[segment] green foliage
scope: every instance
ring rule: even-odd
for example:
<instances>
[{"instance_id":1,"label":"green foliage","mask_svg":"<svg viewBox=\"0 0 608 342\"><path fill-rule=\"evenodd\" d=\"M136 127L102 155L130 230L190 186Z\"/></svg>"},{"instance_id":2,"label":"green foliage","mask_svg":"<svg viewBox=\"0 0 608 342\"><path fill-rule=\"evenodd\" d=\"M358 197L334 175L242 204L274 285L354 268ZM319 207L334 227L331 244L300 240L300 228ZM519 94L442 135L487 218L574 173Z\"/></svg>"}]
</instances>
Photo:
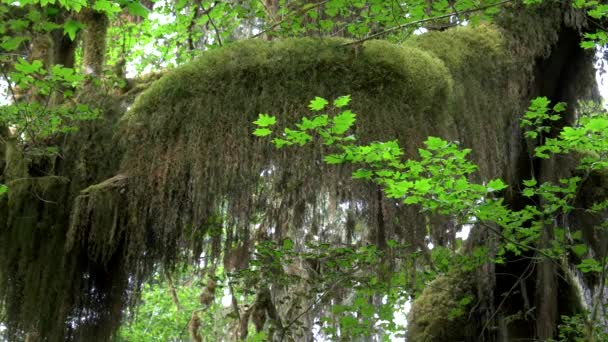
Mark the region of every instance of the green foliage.
<instances>
[{"instance_id":1,"label":"green foliage","mask_svg":"<svg viewBox=\"0 0 608 342\"><path fill-rule=\"evenodd\" d=\"M544 146L536 148L536 156L540 158L548 158L550 154L565 154L577 152L582 155L580 162L579 168L583 170L592 171L602 171L608 169L608 112L603 108L597 105L587 103L582 105L579 114L578 121L571 127L564 127L557 138L548 138Z\"/></svg>"},{"instance_id":2,"label":"green foliage","mask_svg":"<svg viewBox=\"0 0 608 342\"><path fill-rule=\"evenodd\" d=\"M560 113L565 110L565 104L559 103L554 106L551 114L548 107L550 103L549 99L545 97L539 97L532 100L530 107L521 120L521 127L531 127L532 129L524 134L528 138L533 139L537 138L539 134L545 134L550 132L551 128L550 123L559 120L561 117Z\"/></svg>"},{"instance_id":3,"label":"green foliage","mask_svg":"<svg viewBox=\"0 0 608 342\"><path fill-rule=\"evenodd\" d=\"M558 342L579 342L600 341L604 341L608 340L608 334L605 330L604 327L600 321L590 321L589 316L589 312L585 312L571 316L561 316L561 322L558 327L559 329Z\"/></svg>"},{"instance_id":4,"label":"green foliage","mask_svg":"<svg viewBox=\"0 0 608 342\"><path fill-rule=\"evenodd\" d=\"M490 229L502 238L494 262L501 263L507 253L521 255L523 251L534 251L545 258L560 260L569 253L579 258L587 254L587 246L578 242L581 232L570 232L568 226L554 226L555 235L549 245L542 242L542 234L546 227L555 225L556 218L571 211L583 179L577 176L560 179L558 184L547 182L540 184L534 179L523 181L522 196L537 199L536 205L529 205L519 210L508 209L498 195L508 186L500 179L490 180L484 185L468 181L478 167L466 159L471 150L459 149L458 143L452 143L430 136L425 142L425 148L418 149L420 160L401 160L403 152L397 141L373 142L367 145L357 145L355 136L346 134L355 124L356 115L345 107L351 97L342 97L335 101L333 108L327 108L329 101L317 96L308 107L318 113L309 118L304 116L296 129L285 128L280 138L271 140L277 148L294 145L302 146L311 141L318 140L332 150L324 159L327 164L347 163L364 166L353 173L353 178L369 180L381 186L387 197L400 199L406 205L416 204L424 212L437 213L449 216L461 223L469 222ZM547 138L536 148L535 155L540 158L548 158L552 154L564 154L576 152L582 154L578 168L587 173L608 171L608 141L608 111L592 104L581 105L578 123L570 127L564 127L556 138ZM546 98L536 98L522 118L521 125L530 129L525 133L527 138L536 139L551 132L551 124L562 117L558 114L565 110L565 104L559 103L550 108L550 101ZM565 317L560 337L571 336L573 332L582 334L586 338L602 332L596 326L599 322L594 314L589 317L588 331L582 331L577 319ZM606 278L606 262L586 257L577 267L584 273L596 273L602 280ZM451 256L447 249L436 249L434 266L446 273L453 268L449 260ZM462 316L466 307L474 301L471 296L466 295L446 312L448 317ZM357 320L347 314L340 323L362 335L366 330L356 325ZM276 118L265 115L254 123L267 129L264 136L272 134L268 127L276 124ZM606 200L591 205L588 209L597 212L606 207ZM493 226L501 227L497 231ZM487 256L480 259L487 261Z\"/></svg>"},{"instance_id":5,"label":"green foliage","mask_svg":"<svg viewBox=\"0 0 608 342\"><path fill-rule=\"evenodd\" d=\"M387 197L401 199L406 204L420 204L423 211L436 212L446 215L454 215L462 219L469 217L484 197L493 192L504 190L506 186L502 180L492 180L486 185L469 183L469 177L478 167L466 159L470 149L460 149L458 143L451 143L436 137L429 137L424 143L426 147L418 150L420 161L409 159L401 163L400 158L404 153L398 141L380 142L373 142L368 145L356 145L356 136L346 134L355 124L356 114L344 108L348 103L349 96L338 98L328 113L318 114L310 118L304 116L300 123L296 124L297 129L285 128L280 137L272 140L277 148L294 145L302 146L316 138L325 145L334 147L336 151L325 156L324 161L329 164L351 163L365 167L354 171L353 178L359 179L368 179L383 187ZM264 128L264 136L272 134L268 127L276 124L276 118L261 113L259 119L253 123ZM314 111L319 112L325 108L329 101L318 97L311 101L309 107Z\"/></svg>"},{"instance_id":6,"label":"green foliage","mask_svg":"<svg viewBox=\"0 0 608 342\"><path fill-rule=\"evenodd\" d=\"M281 290L276 306L282 313L288 307L287 313L281 317L283 322L282 326L269 328L275 336L297 337L302 325L301 318L314 314L318 318L321 330L329 339L368 337L379 333L385 335L402 333L404 328L397 323L394 316L408 299L407 290L412 284L407 283L404 270L393 270L392 272L378 267L389 251L394 258L405 261L411 257L406 253L407 247L391 241L389 250L385 252L381 251L374 245L337 247L327 244L309 243L304 246L295 246L292 240L286 239L280 244L269 241L259 243L249 267L230 275L232 283L239 292L253 294L252 283L261 286L270 286ZM340 301L340 295L345 289L353 289L353 295ZM319 311L330 301L335 301L328 311ZM312 264L316 270L312 275L306 268Z\"/></svg>"},{"instance_id":7,"label":"green foliage","mask_svg":"<svg viewBox=\"0 0 608 342\"><path fill-rule=\"evenodd\" d=\"M199 295L204 287L203 280L197 274L195 270L183 269L176 273L175 281L169 282L167 277L157 273L141 290L141 302L131 314L131 318L118 330L117 340L127 342L142 342L155 340L162 341L183 341L188 339L188 325L194 311L200 315L201 326L199 332L208 340L218 340L226 334L227 319L219 299L214 299L209 306L202 307L199 301ZM216 293L221 296L222 288L218 286ZM173 298L173 290L177 297Z\"/></svg>"},{"instance_id":8,"label":"green foliage","mask_svg":"<svg viewBox=\"0 0 608 342\"><path fill-rule=\"evenodd\" d=\"M588 16L593 18L594 22L604 20L608 17L608 5L601 1L593 0L576 0L572 2L572 7L586 10ZM598 45L604 45L608 44L608 33L600 25L600 29L593 33L585 33L585 39L581 43L582 48L593 48Z\"/></svg>"},{"instance_id":9,"label":"green foliage","mask_svg":"<svg viewBox=\"0 0 608 342\"><path fill-rule=\"evenodd\" d=\"M24 144L29 143L33 149L43 145L46 149L53 147L46 143L42 144L46 139L60 133L71 132L77 130L78 121L97 119L100 112L84 104L74 104L68 101L74 96L74 89L78 88L84 80L84 76L75 72L73 68L66 68L60 65L54 65L47 71L40 60L29 62L21 58L14 66L15 70L5 75L10 87L9 91L12 96L13 103L8 105L0 106L0 125L16 127L16 132L12 135ZM17 98L17 88L25 92L24 98Z\"/></svg>"}]
</instances>

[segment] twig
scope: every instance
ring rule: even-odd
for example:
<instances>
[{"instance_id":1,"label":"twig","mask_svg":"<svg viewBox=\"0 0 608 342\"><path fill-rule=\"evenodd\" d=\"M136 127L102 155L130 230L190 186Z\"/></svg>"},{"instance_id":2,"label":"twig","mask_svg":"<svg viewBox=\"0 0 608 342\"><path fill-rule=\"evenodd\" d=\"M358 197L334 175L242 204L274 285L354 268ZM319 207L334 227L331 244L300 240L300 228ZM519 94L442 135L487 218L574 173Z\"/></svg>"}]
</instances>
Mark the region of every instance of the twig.
<instances>
[{"instance_id":1,"label":"twig","mask_svg":"<svg viewBox=\"0 0 608 342\"><path fill-rule=\"evenodd\" d=\"M213 28L215 32L219 47L220 46L222 46L222 42L221 37L219 31L212 18L209 13L215 8L216 1L209 9L210 10L205 9L201 1L200 6L203 11L207 16L209 20L209 22Z\"/></svg>"},{"instance_id":2,"label":"twig","mask_svg":"<svg viewBox=\"0 0 608 342\"><path fill-rule=\"evenodd\" d=\"M450 13L444 15L428 18L422 19L415 21L406 23L392 27L387 29L367 36L361 39L351 42L343 44L343 46L355 45L363 42L383 36L390 33L407 27L414 26L435 20L449 18L456 13ZM460 11L459 14L467 14L472 13L494 7L500 6L513 1L514 0L505 0L498 3L488 5L479 7L472 9Z\"/></svg>"},{"instance_id":3,"label":"twig","mask_svg":"<svg viewBox=\"0 0 608 342\"><path fill-rule=\"evenodd\" d=\"M520 247L525 250L531 250L541 255L546 257L551 260L552 260L556 257L550 255L539 249L532 246L523 244L505 236L499 231L490 225L482 222L477 222L493 232L501 238L508 242L512 243Z\"/></svg>"},{"instance_id":4,"label":"twig","mask_svg":"<svg viewBox=\"0 0 608 342\"><path fill-rule=\"evenodd\" d=\"M320 2L312 5L308 4L299 8L299 9L295 10L290 13L289 13L281 20L273 24L269 27L258 33L252 36L251 38L257 38L265 34L270 31L279 26L289 18L296 15L300 15L309 10L317 8L331 1L332 0L324 0ZM310 5L311 6L306 6L306 5Z\"/></svg>"},{"instance_id":5,"label":"twig","mask_svg":"<svg viewBox=\"0 0 608 342\"><path fill-rule=\"evenodd\" d=\"M199 13L200 5L196 7L193 17L189 25L187 30L188 32L188 40L187 38L188 43L188 47L190 51L193 51L195 48L194 44L194 40L192 36L192 30L196 22L197 17L198 19Z\"/></svg>"},{"instance_id":6,"label":"twig","mask_svg":"<svg viewBox=\"0 0 608 342\"><path fill-rule=\"evenodd\" d=\"M173 302L176 307L176 308L179 313L182 309L179 299L177 295L177 291L176 290L173 282L171 276L167 270L165 269L164 273L169 289L169 293Z\"/></svg>"},{"instance_id":7,"label":"twig","mask_svg":"<svg viewBox=\"0 0 608 342\"><path fill-rule=\"evenodd\" d=\"M344 280L341 278L337 280L330 286L330 288L317 298L314 302L310 304L306 310L304 310L294 318L282 329L281 334L280 341L282 342L288 329L303 316L311 310L323 299L330 293L334 290L337 285Z\"/></svg>"},{"instance_id":8,"label":"twig","mask_svg":"<svg viewBox=\"0 0 608 342\"><path fill-rule=\"evenodd\" d=\"M483 334L487 328L489 324L498 312L507 299L518 285L525 279L526 279L531 275L534 268L529 268L535 264L530 262L523 273L519 276L517 280L503 298L488 320L486 321L478 338L480 340L482 340ZM526 276L526 271L528 274ZM528 268L530 271L528 272Z\"/></svg>"}]
</instances>

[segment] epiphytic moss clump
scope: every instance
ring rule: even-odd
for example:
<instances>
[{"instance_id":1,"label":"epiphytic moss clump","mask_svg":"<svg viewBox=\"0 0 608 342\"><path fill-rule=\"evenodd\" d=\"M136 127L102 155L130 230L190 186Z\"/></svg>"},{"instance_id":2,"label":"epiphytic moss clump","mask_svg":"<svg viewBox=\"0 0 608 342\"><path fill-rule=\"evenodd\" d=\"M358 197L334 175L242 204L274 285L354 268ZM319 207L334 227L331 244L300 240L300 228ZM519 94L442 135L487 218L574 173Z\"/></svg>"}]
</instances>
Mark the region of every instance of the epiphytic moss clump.
<instances>
[{"instance_id":1,"label":"epiphytic moss clump","mask_svg":"<svg viewBox=\"0 0 608 342\"><path fill-rule=\"evenodd\" d=\"M471 335L474 330L474 322L471 322L471 310L475 305L473 277L469 274L461 272L454 272L439 277L427 285L425 290L422 294L413 304L411 313L408 317L407 336L408 341L432 342L449 341L475 341L475 336L467 336L467 331Z\"/></svg>"},{"instance_id":2,"label":"epiphytic moss clump","mask_svg":"<svg viewBox=\"0 0 608 342\"><path fill-rule=\"evenodd\" d=\"M312 208L325 198L317 194L328 194L332 203L364 201L365 205L358 215L373 235L376 226L374 210L383 210L376 202L375 191L368 186L348 180L351 168L325 168L316 157L321 146L314 146L297 154L273 151L269 145L251 136L251 123L261 111L277 114L281 123L290 123L307 113L306 102L317 95L329 98L351 93L353 110L359 114L356 131L363 141L399 139L409 155L413 155L422 140L429 135L438 135L481 146L479 161L483 166L482 170L487 177L501 176L506 164L492 165L498 159L489 157L502 151L496 132L504 130L519 107L500 109L491 116L484 114L496 106L508 85L508 77L499 74L466 92L457 84L479 75L464 75L463 70L450 70L441 52L430 48L419 48L423 43L400 46L374 40L359 46L345 45L343 40L300 39L274 42L248 41L207 53L204 57L169 74L141 96L123 120L123 143L128 147L121 172L129 176L129 215L143 225L126 231L143 236L139 229L150 229L159 248L132 240L131 253L158 253L159 257L175 254L184 225L204 230L209 217L225 209L229 220L226 247L249 240L258 233L252 227L253 217L260 217L264 226L276 227L274 238L288 235L296 227L307 226L317 230L323 218ZM479 43L464 36L477 32L472 29L460 30L442 39L429 36L429 45L436 46L460 36L463 47L470 43L472 49L485 49L488 65L507 64L509 59L500 52L501 36L490 28L484 28L478 37L490 36ZM424 237L424 229L416 219L393 220L388 216L388 232L406 239L406 235ZM479 126L485 127L473 138L467 134L474 129L465 125L465 111L473 112ZM398 216L402 210L386 204L384 209ZM481 99L488 89L496 89L496 93ZM273 170L270 176L259 177L266 170ZM403 222L412 222L408 228Z\"/></svg>"},{"instance_id":3,"label":"epiphytic moss clump","mask_svg":"<svg viewBox=\"0 0 608 342\"><path fill-rule=\"evenodd\" d=\"M395 239L417 247L427 234L424 218L414 209L395 205L378 194L376 187L350 180L351 167L327 167L319 160L322 146L314 145L297 151L275 151L270 145L252 136L252 123L260 112L276 114L280 123L288 124L307 114L306 103L317 95L330 99L347 93L353 97L351 109L359 115L355 132L363 142L398 138L409 157L414 155L424 138L433 135L459 140L465 145L478 147L476 158L484 177L502 177L509 161L499 160L493 155L507 152L502 133L520 111L523 101L503 102L510 85L506 67L511 63L500 34L491 27L457 30L445 35L426 35L402 46L373 40L360 45L347 45L345 40L292 39L272 42L246 41L206 53L203 57L166 75L137 99L132 109L123 117L119 135L126 150L119 173L124 176L119 187L100 185L83 192L76 202L72 215L70 237L86 237L91 256L105 259L122 250L127 267L135 274L145 276L146 270L159 261L170 266L186 255L181 252L183 245L219 257L218 246L223 249L227 261L233 251L247 254L256 240L291 238L303 242L315 235L322 235L324 241L364 240L382 244L381 239ZM366 227L357 233L347 230L338 218L341 211L357 223L350 226ZM221 217L224 234L210 234L211 222ZM444 50L442 46L454 42L462 44L458 51ZM497 67L491 78L473 79ZM464 73L471 63L475 63L479 73ZM188 236L204 236L193 245ZM241 268L248 255L239 256ZM475 124L468 123L467 115L475 118ZM460 50L483 50L468 54Z\"/></svg>"}]
</instances>

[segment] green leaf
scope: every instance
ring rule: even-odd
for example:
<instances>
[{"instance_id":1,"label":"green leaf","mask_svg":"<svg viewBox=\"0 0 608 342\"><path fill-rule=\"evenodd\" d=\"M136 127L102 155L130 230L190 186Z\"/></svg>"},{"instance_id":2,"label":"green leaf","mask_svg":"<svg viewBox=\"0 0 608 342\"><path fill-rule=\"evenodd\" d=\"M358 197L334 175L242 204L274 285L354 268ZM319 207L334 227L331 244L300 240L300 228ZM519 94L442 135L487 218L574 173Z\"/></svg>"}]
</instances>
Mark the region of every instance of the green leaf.
<instances>
[{"instance_id":1,"label":"green leaf","mask_svg":"<svg viewBox=\"0 0 608 342\"><path fill-rule=\"evenodd\" d=\"M344 157L341 155L335 154L331 154L324 157L324 161L328 164L339 164L344 162Z\"/></svg>"},{"instance_id":2,"label":"green leaf","mask_svg":"<svg viewBox=\"0 0 608 342\"><path fill-rule=\"evenodd\" d=\"M558 112L556 113L563 112L566 108L567 104L563 102L559 102L553 107L553 111Z\"/></svg>"},{"instance_id":3,"label":"green leaf","mask_svg":"<svg viewBox=\"0 0 608 342\"><path fill-rule=\"evenodd\" d=\"M333 125L331 132L335 134L340 135L344 133L351 128L355 121L356 116L357 115L350 111L351 110L347 110L337 115L332 119Z\"/></svg>"},{"instance_id":4,"label":"green leaf","mask_svg":"<svg viewBox=\"0 0 608 342\"><path fill-rule=\"evenodd\" d=\"M122 11L120 7L119 7L117 3L106 0L97 0L94 5L93 9L100 12L104 12L110 15L121 12Z\"/></svg>"},{"instance_id":5,"label":"green leaf","mask_svg":"<svg viewBox=\"0 0 608 342\"><path fill-rule=\"evenodd\" d=\"M348 105L351 100L351 99L350 95L344 95L346 96L337 97L339 98L335 99L333 105L338 108L341 108Z\"/></svg>"},{"instance_id":6,"label":"green leaf","mask_svg":"<svg viewBox=\"0 0 608 342\"><path fill-rule=\"evenodd\" d=\"M46 32L49 32L62 27L62 25L56 23L50 22L40 22L36 24L35 29L39 29Z\"/></svg>"},{"instance_id":7,"label":"green leaf","mask_svg":"<svg viewBox=\"0 0 608 342\"><path fill-rule=\"evenodd\" d=\"M345 316L342 316L340 319L340 324L344 330L345 329L348 330L348 329L356 326L357 322L357 320L353 317L349 315Z\"/></svg>"},{"instance_id":8,"label":"green leaf","mask_svg":"<svg viewBox=\"0 0 608 342\"><path fill-rule=\"evenodd\" d=\"M417 180L414 184L414 189L423 194L427 193L432 187L431 180L429 179L419 179L421 180Z\"/></svg>"},{"instance_id":9,"label":"green leaf","mask_svg":"<svg viewBox=\"0 0 608 342\"><path fill-rule=\"evenodd\" d=\"M29 25L29 21L25 20L21 20L15 19L9 21L9 24L12 31L21 31L28 27Z\"/></svg>"},{"instance_id":10,"label":"green leaf","mask_svg":"<svg viewBox=\"0 0 608 342\"><path fill-rule=\"evenodd\" d=\"M266 128L259 128L255 130L254 129L253 135L261 137L267 136L271 134L272 132L270 129Z\"/></svg>"},{"instance_id":11,"label":"green leaf","mask_svg":"<svg viewBox=\"0 0 608 342\"><path fill-rule=\"evenodd\" d=\"M272 140L272 142L275 146L275 147L280 149L281 148L286 145L288 146L292 145L292 143L284 139L276 138Z\"/></svg>"},{"instance_id":12,"label":"green leaf","mask_svg":"<svg viewBox=\"0 0 608 342\"><path fill-rule=\"evenodd\" d=\"M328 123L328 116L324 114L325 115L320 115L315 117L311 120L307 118L306 117L302 118L302 123L296 125L301 130L311 130L316 129L320 127L325 127Z\"/></svg>"},{"instance_id":13,"label":"green leaf","mask_svg":"<svg viewBox=\"0 0 608 342\"><path fill-rule=\"evenodd\" d=\"M590 258L589 258L582 260L582 262L578 265L576 266L584 273L588 273L593 272L598 273L602 272L602 268L600 264L597 260Z\"/></svg>"},{"instance_id":14,"label":"green leaf","mask_svg":"<svg viewBox=\"0 0 608 342\"><path fill-rule=\"evenodd\" d=\"M149 11L147 8L138 1L135 1L128 4L127 7L128 10L131 15L147 18Z\"/></svg>"},{"instance_id":15,"label":"green leaf","mask_svg":"<svg viewBox=\"0 0 608 342\"><path fill-rule=\"evenodd\" d=\"M69 20L63 25L64 29L64 34L67 34L72 41L75 40L77 32L85 27L83 24L77 21L73 20Z\"/></svg>"},{"instance_id":16,"label":"green leaf","mask_svg":"<svg viewBox=\"0 0 608 342\"><path fill-rule=\"evenodd\" d=\"M593 118L587 122L584 126L587 129L591 131L600 132L604 132L608 131L608 119L599 117L597 118Z\"/></svg>"},{"instance_id":17,"label":"green leaf","mask_svg":"<svg viewBox=\"0 0 608 342\"><path fill-rule=\"evenodd\" d=\"M425 142L424 142L428 149L431 150L439 150L445 148L448 144L448 142L440 138L429 136Z\"/></svg>"},{"instance_id":18,"label":"green leaf","mask_svg":"<svg viewBox=\"0 0 608 342\"><path fill-rule=\"evenodd\" d=\"M524 133L525 137L529 139L536 139L538 135L538 133L534 131L529 131Z\"/></svg>"},{"instance_id":19,"label":"green leaf","mask_svg":"<svg viewBox=\"0 0 608 342\"><path fill-rule=\"evenodd\" d=\"M418 196L409 196L405 198L403 202L405 204L416 204L421 202L419 201L423 200Z\"/></svg>"},{"instance_id":20,"label":"green leaf","mask_svg":"<svg viewBox=\"0 0 608 342\"><path fill-rule=\"evenodd\" d=\"M26 37L17 36L19 37L13 37L9 38L1 43L0 42L0 47L5 50L8 51L13 51L17 49L21 44L24 40L25 41L30 39Z\"/></svg>"},{"instance_id":21,"label":"green leaf","mask_svg":"<svg viewBox=\"0 0 608 342\"><path fill-rule=\"evenodd\" d=\"M292 250L294 245L294 242L290 239L287 239L283 240L283 249L288 250Z\"/></svg>"},{"instance_id":22,"label":"green leaf","mask_svg":"<svg viewBox=\"0 0 608 342\"><path fill-rule=\"evenodd\" d=\"M587 251L587 246L584 244L579 244L571 246L571 250L579 257L583 256Z\"/></svg>"},{"instance_id":23,"label":"green leaf","mask_svg":"<svg viewBox=\"0 0 608 342\"><path fill-rule=\"evenodd\" d=\"M586 49L592 49L596 47L596 45L594 41L590 40L583 40L580 44L581 48Z\"/></svg>"},{"instance_id":24,"label":"green leaf","mask_svg":"<svg viewBox=\"0 0 608 342\"><path fill-rule=\"evenodd\" d=\"M352 175L352 178L355 179L371 179L373 175L373 173L371 170L359 169L355 171L354 171Z\"/></svg>"},{"instance_id":25,"label":"green leaf","mask_svg":"<svg viewBox=\"0 0 608 342\"><path fill-rule=\"evenodd\" d=\"M536 194L533 188L527 188L523 190L522 195L526 197L531 197L535 195Z\"/></svg>"},{"instance_id":26,"label":"green leaf","mask_svg":"<svg viewBox=\"0 0 608 342\"><path fill-rule=\"evenodd\" d=\"M43 66L43 63L39 60L35 60L31 62L33 63L28 63L27 61L22 59L22 60L18 61L20 62L14 65L15 69L26 74L32 74L40 72Z\"/></svg>"},{"instance_id":27,"label":"green leaf","mask_svg":"<svg viewBox=\"0 0 608 342\"><path fill-rule=\"evenodd\" d=\"M2 184L0 184L0 198L5 194L8 192L8 187L6 185Z\"/></svg>"},{"instance_id":28,"label":"green leaf","mask_svg":"<svg viewBox=\"0 0 608 342\"><path fill-rule=\"evenodd\" d=\"M261 113L262 114L259 114L258 120L254 121L253 123L261 127L266 127L271 126L276 124L276 117Z\"/></svg>"},{"instance_id":29,"label":"green leaf","mask_svg":"<svg viewBox=\"0 0 608 342\"><path fill-rule=\"evenodd\" d=\"M315 99L311 100L309 106L310 109L314 111L319 111L324 109L328 103L328 101L323 98L319 97L315 97Z\"/></svg>"},{"instance_id":30,"label":"green leaf","mask_svg":"<svg viewBox=\"0 0 608 342\"><path fill-rule=\"evenodd\" d=\"M501 179L497 179L490 181L487 186L488 192L499 191L504 189L508 187Z\"/></svg>"},{"instance_id":31,"label":"green leaf","mask_svg":"<svg viewBox=\"0 0 608 342\"><path fill-rule=\"evenodd\" d=\"M582 231L579 230L571 234L571 238L576 241L581 241L583 237L582 235Z\"/></svg>"}]
</instances>

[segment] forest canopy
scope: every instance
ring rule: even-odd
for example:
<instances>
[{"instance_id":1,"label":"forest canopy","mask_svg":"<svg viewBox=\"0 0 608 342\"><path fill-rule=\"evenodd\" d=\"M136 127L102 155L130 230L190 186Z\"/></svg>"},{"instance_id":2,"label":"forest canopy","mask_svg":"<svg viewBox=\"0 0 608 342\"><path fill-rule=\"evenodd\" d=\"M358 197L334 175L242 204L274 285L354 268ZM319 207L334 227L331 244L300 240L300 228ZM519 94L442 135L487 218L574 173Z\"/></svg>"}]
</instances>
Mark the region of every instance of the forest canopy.
<instances>
[{"instance_id":1,"label":"forest canopy","mask_svg":"<svg viewBox=\"0 0 608 342\"><path fill-rule=\"evenodd\" d=\"M608 114L599 97L596 73L603 68L608 22L608 5L592 0L420 0L408 1L358 0L164 1L102 0L0 0L0 12L0 230L0 341L313 341L320 340L495 341L607 341L606 286L608 251Z\"/></svg>"}]
</instances>

